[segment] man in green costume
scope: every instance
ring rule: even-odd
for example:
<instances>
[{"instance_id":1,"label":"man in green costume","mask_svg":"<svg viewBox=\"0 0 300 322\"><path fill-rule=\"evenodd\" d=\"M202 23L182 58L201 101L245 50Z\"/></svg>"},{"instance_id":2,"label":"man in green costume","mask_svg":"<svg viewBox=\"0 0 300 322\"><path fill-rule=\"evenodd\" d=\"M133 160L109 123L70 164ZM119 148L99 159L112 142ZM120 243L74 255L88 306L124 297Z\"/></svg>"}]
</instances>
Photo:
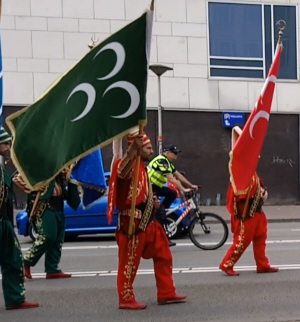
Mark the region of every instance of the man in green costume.
<instances>
[{"instance_id":1,"label":"man in green costume","mask_svg":"<svg viewBox=\"0 0 300 322\"><path fill-rule=\"evenodd\" d=\"M61 257L62 246L64 241L65 230L64 199L72 209L76 210L80 203L80 199L77 186L67 180L70 169L65 169L48 185L44 187L41 191L32 191L27 187L20 174L15 175L13 179L15 184L28 194L28 214L30 214L30 220L36 229L38 236L32 246L27 252L24 257L25 271L25 278L32 279L30 268L36 265L40 258L45 254L45 265L46 279L67 278L71 277L71 274L65 274L58 268ZM34 201L38 199L36 203Z\"/></svg>"},{"instance_id":2,"label":"man in green costume","mask_svg":"<svg viewBox=\"0 0 300 322\"><path fill-rule=\"evenodd\" d=\"M0 164L0 262L2 277L2 285L5 304L7 310L34 308L40 306L36 303L25 302L24 272L24 269L21 249L13 227L13 200L14 196L11 178L4 168L2 164ZM0 155L4 157L8 157L10 152L11 138L4 128L0 128Z\"/></svg>"}]
</instances>

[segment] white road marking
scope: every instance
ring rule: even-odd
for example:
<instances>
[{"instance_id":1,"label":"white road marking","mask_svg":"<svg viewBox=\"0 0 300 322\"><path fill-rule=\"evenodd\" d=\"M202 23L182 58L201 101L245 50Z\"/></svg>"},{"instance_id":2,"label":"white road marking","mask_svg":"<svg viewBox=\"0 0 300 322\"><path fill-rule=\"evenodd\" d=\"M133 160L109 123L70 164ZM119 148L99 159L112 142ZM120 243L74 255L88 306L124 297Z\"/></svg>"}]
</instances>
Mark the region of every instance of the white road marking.
<instances>
[{"instance_id":1,"label":"white road marking","mask_svg":"<svg viewBox=\"0 0 300 322\"><path fill-rule=\"evenodd\" d=\"M63 250L85 250L104 249L117 249L118 245L96 245L98 246L92 245L88 245L90 246L63 246ZM283 244L300 243L300 240L267 240L266 244ZM196 246L192 243L188 242L185 243L178 243L177 242L176 247L185 247ZM226 242L225 245L230 245L232 244L231 240L230 242ZM22 251L26 251L30 248L21 248ZM205 243L208 244L215 244L213 243Z\"/></svg>"},{"instance_id":2,"label":"white road marking","mask_svg":"<svg viewBox=\"0 0 300 322\"><path fill-rule=\"evenodd\" d=\"M173 274L196 273L216 273L214 272L222 273L218 267L187 267L185 268L173 268ZM110 271L95 271L69 272L65 272L73 275L71 277L102 277L117 276L117 270L112 270ZM278 267L281 270L300 270L300 264L286 264L284 265L274 265L274 267ZM239 272L242 271L256 271L256 266L235 266L235 270ZM137 271L137 275L154 275L154 269L141 269ZM32 273L32 277L35 279L45 279L45 273ZM0 279L2 279L2 275L0 275Z\"/></svg>"}]
</instances>

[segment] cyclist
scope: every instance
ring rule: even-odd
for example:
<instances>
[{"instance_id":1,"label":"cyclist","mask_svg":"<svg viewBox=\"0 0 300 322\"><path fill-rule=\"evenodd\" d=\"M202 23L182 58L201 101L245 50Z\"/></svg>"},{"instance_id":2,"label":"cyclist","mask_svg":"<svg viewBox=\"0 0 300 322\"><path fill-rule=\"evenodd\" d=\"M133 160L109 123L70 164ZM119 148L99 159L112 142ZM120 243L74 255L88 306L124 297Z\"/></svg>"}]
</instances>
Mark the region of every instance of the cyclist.
<instances>
[{"instance_id":1,"label":"cyclist","mask_svg":"<svg viewBox=\"0 0 300 322\"><path fill-rule=\"evenodd\" d=\"M191 189L198 190L198 186L191 183L178 171L176 169L173 163L177 159L178 155L181 151L174 145L170 145L163 148L163 154L156 157L149 163L148 168L148 173L150 181L152 184L153 191L156 195L161 197L165 197L162 203L164 208L168 209L177 197L177 193L174 189L164 186L167 181L175 185L178 190L184 192L190 192Z\"/></svg>"}]
</instances>

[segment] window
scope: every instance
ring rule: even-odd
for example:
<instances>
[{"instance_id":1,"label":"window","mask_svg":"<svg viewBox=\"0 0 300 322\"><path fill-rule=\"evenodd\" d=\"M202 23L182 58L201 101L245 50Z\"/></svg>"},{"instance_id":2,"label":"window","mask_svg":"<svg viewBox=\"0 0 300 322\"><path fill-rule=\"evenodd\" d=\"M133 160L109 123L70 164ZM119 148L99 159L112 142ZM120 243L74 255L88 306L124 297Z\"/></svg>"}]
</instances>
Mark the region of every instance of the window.
<instances>
[{"instance_id":1,"label":"window","mask_svg":"<svg viewBox=\"0 0 300 322\"><path fill-rule=\"evenodd\" d=\"M212 2L208 2L209 26L209 48L210 70L210 77L262 78L265 78L269 70L276 47L278 36L278 28L275 23L279 20L285 20L287 24L283 34L283 44L284 48L281 58L281 65L278 78L283 79L294 80L298 79L297 48L297 37L296 6L264 4L247 4Z\"/></svg>"}]
</instances>

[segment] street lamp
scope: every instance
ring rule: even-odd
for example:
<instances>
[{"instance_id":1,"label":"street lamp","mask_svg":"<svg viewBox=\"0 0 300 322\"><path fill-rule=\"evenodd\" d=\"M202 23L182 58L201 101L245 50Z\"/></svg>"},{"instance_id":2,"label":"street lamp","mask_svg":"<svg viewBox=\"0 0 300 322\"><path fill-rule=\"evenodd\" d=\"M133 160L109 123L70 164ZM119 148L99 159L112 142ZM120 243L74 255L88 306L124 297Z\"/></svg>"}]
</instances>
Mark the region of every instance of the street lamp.
<instances>
[{"instance_id":1,"label":"street lamp","mask_svg":"<svg viewBox=\"0 0 300 322\"><path fill-rule=\"evenodd\" d=\"M150 64L149 69L158 76L158 94L159 92L158 99L158 135L157 137L159 154L162 154L162 115L161 96L161 75L168 71L173 70L173 68L167 66L159 65L151 65Z\"/></svg>"}]
</instances>

